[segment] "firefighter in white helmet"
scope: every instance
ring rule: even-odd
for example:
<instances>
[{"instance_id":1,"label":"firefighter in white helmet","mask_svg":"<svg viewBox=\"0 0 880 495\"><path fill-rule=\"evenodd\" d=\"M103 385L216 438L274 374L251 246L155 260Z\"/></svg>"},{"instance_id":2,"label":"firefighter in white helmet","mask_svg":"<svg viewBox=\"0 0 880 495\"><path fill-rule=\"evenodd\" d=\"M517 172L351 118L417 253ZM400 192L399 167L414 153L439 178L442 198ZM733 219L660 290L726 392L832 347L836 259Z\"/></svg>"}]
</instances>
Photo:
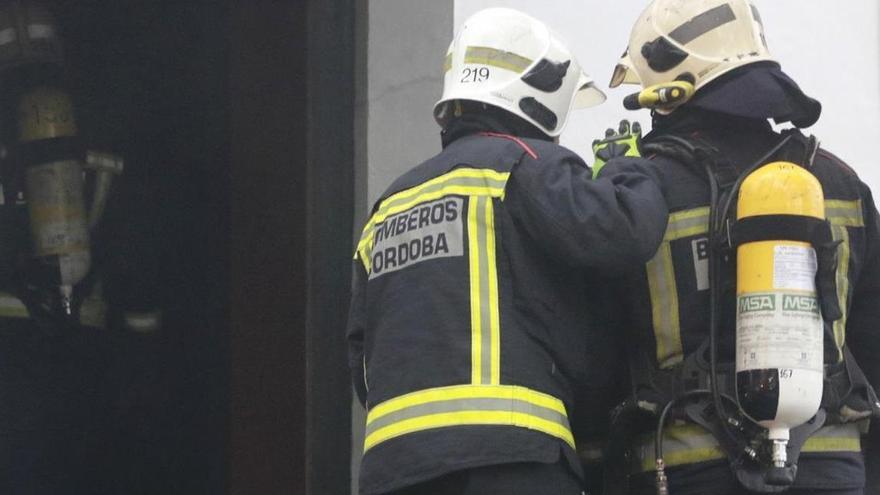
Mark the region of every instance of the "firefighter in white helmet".
<instances>
[{"instance_id":1,"label":"firefighter in white helmet","mask_svg":"<svg viewBox=\"0 0 880 495\"><path fill-rule=\"evenodd\" d=\"M475 494L581 495L583 481L574 447L580 424L602 419L588 416L589 406L605 400L600 391L609 383L611 337L602 330L599 298L583 303L601 273L619 273L644 262L658 243L667 218L660 193L648 175L633 172L635 164L627 162L608 167L596 182L580 157L553 142L562 131L572 108L591 106L604 100L568 49L540 21L511 9L486 9L463 23L446 56L444 92L433 113L442 128L443 151L396 179L375 204L354 256L352 299L348 335L353 383L368 415L360 481L361 494Z\"/></svg>"},{"instance_id":2,"label":"firefighter in white helmet","mask_svg":"<svg viewBox=\"0 0 880 495\"><path fill-rule=\"evenodd\" d=\"M642 85L642 91L627 99L627 108L648 107L653 111L653 130L638 144L636 135L612 136L597 147L607 151L607 142L625 140L651 159L648 166L660 177L670 214L663 243L644 268L622 285L633 395L617 409L614 456L631 456L619 474L631 482L608 487L608 493L735 494L745 493L862 494L866 483L861 434L880 408L872 386L880 383L880 219L868 188L847 165L799 131L817 122L822 105L805 94L770 55L762 19L756 6L747 0L654 0L635 23L625 55L613 73L612 87L626 83ZM824 327L824 355L818 358L818 369L825 374L820 410L810 421L791 430L786 460L768 463L767 431L757 426L758 419L740 412L746 384L734 373L736 305L736 245L747 241L796 238L812 245L818 254L817 286L821 313L812 313ZM736 195L745 177L759 166L776 161L793 162L815 176L823 188L826 222L804 230L783 230L782 224L754 223L750 231L736 228ZM771 374L755 393L781 401L779 381L791 373ZM770 120L793 128L776 133ZM777 403L764 405L774 412Z\"/></svg>"}]
</instances>

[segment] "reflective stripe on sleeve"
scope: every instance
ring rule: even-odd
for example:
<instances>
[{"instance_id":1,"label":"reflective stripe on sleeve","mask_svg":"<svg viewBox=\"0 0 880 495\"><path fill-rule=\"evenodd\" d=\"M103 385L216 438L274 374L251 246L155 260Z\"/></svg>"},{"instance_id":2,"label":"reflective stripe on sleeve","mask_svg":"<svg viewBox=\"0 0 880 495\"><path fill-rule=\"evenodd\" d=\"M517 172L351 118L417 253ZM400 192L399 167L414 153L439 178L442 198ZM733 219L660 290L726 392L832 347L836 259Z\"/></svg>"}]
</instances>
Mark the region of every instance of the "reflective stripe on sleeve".
<instances>
[{"instance_id":1,"label":"reflective stripe on sleeve","mask_svg":"<svg viewBox=\"0 0 880 495\"><path fill-rule=\"evenodd\" d=\"M374 407L368 412L364 449L365 451L385 441L419 431L470 425L487 425L519 427L539 431L562 440L574 449L574 442L564 405L558 398L523 387L495 385L463 385L423 390L392 399Z\"/></svg>"}]
</instances>

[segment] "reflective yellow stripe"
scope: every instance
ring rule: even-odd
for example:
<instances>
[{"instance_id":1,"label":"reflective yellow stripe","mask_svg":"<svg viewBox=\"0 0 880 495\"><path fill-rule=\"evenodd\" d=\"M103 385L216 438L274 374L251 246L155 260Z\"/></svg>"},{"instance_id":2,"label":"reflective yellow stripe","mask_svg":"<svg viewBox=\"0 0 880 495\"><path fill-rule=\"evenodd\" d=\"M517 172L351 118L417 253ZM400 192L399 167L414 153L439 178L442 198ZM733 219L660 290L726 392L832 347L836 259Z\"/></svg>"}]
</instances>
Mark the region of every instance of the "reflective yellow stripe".
<instances>
[{"instance_id":1,"label":"reflective yellow stripe","mask_svg":"<svg viewBox=\"0 0 880 495\"><path fill-rule=\"evenodd\" d=\"M646 266L652 313L652 323L655 337L657 361L661 368L668 368L683 361L683 349L681 339L679 304L671 242L679 239L708 233L709 207L700 207L670 214L663 241L653 259L648 262Z\"/></svg>"},{"instance_id":2,"label":"reflective yellow stripe","mask_svg":"<svg viewBox=\"0 0 880 495\"><path fill-rule=\"evenodd\" d=\"M496 258L495 253L494 209L491 197L470 197L468 215L470 299L471 305L472 347L472 384L500 384L500 318Z\"/></svg>"},{"instance_id":3,"label":"reflective yellow stripe","mask_svg":"<svg viewBox=\"0 0 880 495\"><path fill-rule=\"evenodd\" d=\"M561 401L549 395L518 386L482 385L468 385L430 389L409 394L384 402L371 409L368 414L365 444L365 451L384 441L411 433L433 429L469 425L491 425L520 427L539 431L561 439L574 448L574 443L564 406Z\"/></svg>"},{"instance_id":4,"label":"reflective yellow stripe","mask_svg":"<svg viewBox=\"0 0 880 495\"><path fill-rule=\"evenodd\" d=\"M821 429L814 435L807 440L802 448L802 452L809 452L813 453L824 452L861 452L861 432L859 423L849 423L847 424L826 426Z\"/></svg>"},{"instance_id":5,"label":"reflective yellow stripe","mask_svg":"<svg viewBox=\"0 0 880 495\"><path fill-rule=\"evenodd\" d=\"M843 355L842 348L845 341L846 331L846 325L848 314L848 299L850 287L849 276L848 276L850 257L850 243L848 227L839 225L832 225L832 229L833 239L842 241L838 249L838 264L836 270L836 281L838 301L841 312L841 317L833 323L833 331L836 345L838 349L838 361L843 360Z\"/></svg>"},{"instance_id":6,"label":"reflective yellow stripe","mask_svg":"<svg viewBox=\"0 0 880 495\"><path fill-rule=\"evenodd\" d=\"M464 60L465 64L478 64L492 66L520 73L524 72L533 62L531 59L509 52L488 47L471 46L467 48Z\"/></svg>"},{"instance_id":7,"label":"reflective yellow stripe","mask_svg":"<svg viewBox=\"0 0 880 495\"><path fill-rule=\"evenodd\" d=\"M725 454L711 433L697 425L668 426L664 433L663 452L666 465L671 466L703 462L725 458ZM655 470L654 434L650 434L641 436L639 444L634 447L633 451L634 457L638 465L637 469L643 472Z\"/></svg>"},{"instance_id":8,"label":"reflective yellow stripe","mask_svg":"<svg viewBox=\"0 0 880 495\"><path fill-rule=\"evenodd\" d=\"M374 217L375 224L383 221L388 215L408 209L412 205L422 202L422 200L412 201L416 196L421 196L438 187L459 186L470 192L466 195L483 195L503 198L503 190L509 177L510 173L506 172L500 172L490 169L483 169L461 168L437 177L412 188L402 191L390 196L383 201ZM399 206L403 203L404 207Z\"/></svg>"},{"instance_id":9,"label":"reflective yellow stripe","mask_svg":"<svg viewBox=\"0 0 880 495\"><path fill-rule=\"evenodd\" d=\"M699 426L689 425L667 427L664 437L664 461L668 467L722 459L726 456L711 433ZM803 447L802 452L818 453L823 452L861 452L860 430L858 424L844 424L823 427L807 440ZM638 445L634 446L633 453L642 472L655 470L654 436L649 434L641 437Z\"/></svg>"},{"instance_id":10,"label":"reflective yellow stripe","mask_svg":"<svg viewBox=\"0 0 880 495\"><path fill-rule=\"evenodd\" d=\"M687 237L704 234L708 233L708 228L710 211L709 207L701 207L674 213L669 216L669 218L666 232L663 240L667 242Z\"/></svg>"},{"instance_id":11,"label":"reflective yellow stripe","mask_svg":"<svg viewBox=\"0 0 880 495\"><path fill-rule=\"evenodd\" d=\"M836 225L852 227L864 227L864 220L861 200L825 200L826 217L832 224Z\"/></svg>"},{"instance_id":12,"label":"reflective yellow stripe","mask_svg":"<svg viewBox=\"0 0 880 495\"><path fill-rule=\"evenodd\" d=\"M655 335L657 361L661 368L668 368L682 361L683 355L683 349L681 341L678 297L670 244L664 241L653 259L647 263L647 274L652 306L652 318Z\"/></svg>"},{"instance_id":13,"label":"reflective yellow stripe","mask_svg":"<svg viewBox=\"0 0 880 495\"><path fill-rule=\"evenodd\" d=\"M510 174L506 172L500 172L490 169L483 169L461 168L437 177L419 185L394 194L383 200L378 210L370 219L364 228L353 259L360 258L368 274L371 269L370 262L372 251L375 227L389 216L407 210L420 203L431 201L450 195L471 196L488 196L503 199L505 186Z\"/></svg>"},{"instance_id":14,"label":"reflective yellow stripe","mask_svg":"<svg viewBox=\"0 0 880 495\"><path fill-rule=\"evenodd\" d=\"M453 55L452 53L448 53L445 57L444 63L443 66L443 71L444 73L449 71L452 67L452 59Z\"/></svg>"},{"instance_id":15,"label":"reflective yellow stripe","mask_svg":"<svg viewBox=\"0 0 880 495\"><path fill-rule=\"evenodd\" d=\"M825 204L826 212L826 217L832 225L833 240L842 241L838 250L838 263L836 271L836 282L838 294L838 301L842 316L833 323L833 331L838 351L838 360L843 360L842 348L845 341L849 302L849 295L851 288L849 277L849 267L851 256L851 249L849 227L864 227L862 205L860 200L826 200Z\"/></svg>"},{"instance_id":16,"label":"reflective yellow stripe","mask_svg":"<svg viewBox=\"0 0 880 495\"><path fill-rule=\"evenodd\" d=\"M479 257L480 259L480 244L479 240L480 230L478 221L479 197L470 197L468 205L469 268L471 323L471 347L472 353L471 362L472 368L471 379L472 383L480 383L481 379L482 365L482 312L480 282L481 284Z\"/></svg>"}]
</instances>

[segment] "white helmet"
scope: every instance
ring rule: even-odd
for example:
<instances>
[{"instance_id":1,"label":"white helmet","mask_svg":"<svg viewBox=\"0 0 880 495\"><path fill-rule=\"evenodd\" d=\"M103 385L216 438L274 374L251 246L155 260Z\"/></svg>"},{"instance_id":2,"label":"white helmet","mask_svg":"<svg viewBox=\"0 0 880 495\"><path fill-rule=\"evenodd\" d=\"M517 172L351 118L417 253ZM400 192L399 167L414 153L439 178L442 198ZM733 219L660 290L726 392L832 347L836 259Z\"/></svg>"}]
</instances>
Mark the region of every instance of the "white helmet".
<instances>
[{"instance_id":1,"label":"white helmet","mask_svg":"<svg viewBox=\"0 0 880 495\"><path fill-rule=\"evenodd\" d=\"M753 4L747 0L654 0L644 11L633 28L627 51L612 76L611 87L616 87L623 83L640 84L647 87L680 79L691 80L697 90L716 78L738 67L761 61L774 61L768 50L760 14Z\"/></svg>"},{"instance_id":2,"label":"white helmet","mask_svg":"<svg viewBox=\"0 0 880 495\"><path fill-rule=\"evenodd\" d=\"M455 100L468 100L485 103L503 109L524 119L552 137L560 135L572 108L584 108L603 103L606 95L593 86L593 81L585 74L571 53L543 23L518 11L505 8L492 8L478 12L465 21L450 47L446 57L443 95L434 108L435 119L443 127L457 114Z\"/></svg>"}]
</instances>

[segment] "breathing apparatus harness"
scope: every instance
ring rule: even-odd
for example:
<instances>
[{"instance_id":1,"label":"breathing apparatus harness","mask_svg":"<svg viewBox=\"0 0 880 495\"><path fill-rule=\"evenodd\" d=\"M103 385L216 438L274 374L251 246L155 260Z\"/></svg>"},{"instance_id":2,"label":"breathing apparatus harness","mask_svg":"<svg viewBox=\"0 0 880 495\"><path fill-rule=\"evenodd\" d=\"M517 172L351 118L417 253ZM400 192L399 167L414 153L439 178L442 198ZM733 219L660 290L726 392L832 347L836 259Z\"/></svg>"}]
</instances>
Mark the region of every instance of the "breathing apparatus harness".
<instances>
[{"instance_id":1,"label":"breathing apparatus harness","mask_svg":"<svg viewBox=\"0 0 880 495\"><path fill-rule=\"evenodd\" d=\"M880 414L877 397L848 349L844 345L842 362L825 365L824 389L820 409L812 419L790 430L790 440L782 455L788 460L781 466L766 439L767 430L743 413L736 397L736 372L732 363L719 363L718 353L723 297L730 286L730 258L739 244L780 237L777 226L759 222L736 222L731 220L735 207L735 199L745 178L779 154L796 155L795 161L807 171L811 168L819 146L815 137L806 137L797 130L789 130L768 152L741 173L713 146L701 138L667 135L647 141L642 147L645 155L658 155L668 157L694 168L707 178L711 198L708 235L709 257L710 322L708 338L680 364L669 370L659 369L651 356L635 353L630 362L633 395L612 413L612 435L627 436L654 417L655 483L658 495L669 494L663 450L663 433L670 417L688 420L710 431L724 452L737 479L744 487L757 492L774 493L786 490L794 481L800 452L807 439L827 423L842 423ZM816 249L818 260L817 289L827 341L832 322L841 317L835 286L836 253L839 242L833 241L829 222L818 221L784 230L785 238L807 242Z\"/></svg>"}]
</instances>

